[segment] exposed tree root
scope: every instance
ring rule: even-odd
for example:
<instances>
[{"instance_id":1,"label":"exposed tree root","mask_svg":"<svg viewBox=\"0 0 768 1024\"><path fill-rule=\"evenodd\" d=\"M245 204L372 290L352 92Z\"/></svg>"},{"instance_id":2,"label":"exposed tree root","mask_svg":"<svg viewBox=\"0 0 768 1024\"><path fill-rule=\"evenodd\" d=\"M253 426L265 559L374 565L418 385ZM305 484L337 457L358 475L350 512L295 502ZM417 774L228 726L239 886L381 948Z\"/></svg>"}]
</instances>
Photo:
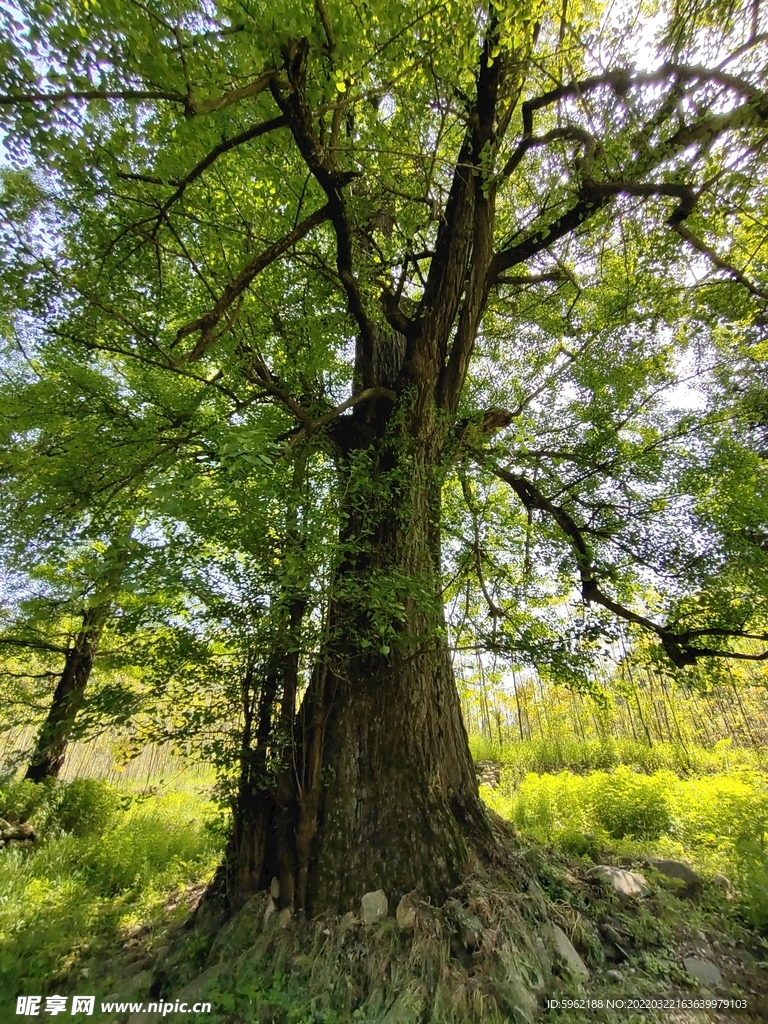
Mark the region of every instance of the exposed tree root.
<instances>
[{"instance_id":1,"label":"exposed tree root","mask_svg":"<svg viewBox=\"0 0 768 1024\"><path fill-rule=\"evenodd\" d=\"M206 988L213 1003L232 1005L232 1023L247 1019L238 1010L237 992L260 992L264 1007L248 1020L280 1021L299 1020L286 1012L291 1000L299 997L315 1014L306 1020L385 1022L391 1024L426 1022L502 1022L533 1020L551 983L551 957L544 951L551 906L532 878L534 872L507 823L493 815L493 827L498 839L490 862L478 863L441 906L434 906L415 890L403 898L399 924L392 906L386 919L368 925L355 913L303 921L278 910L269 893L255 894L240 911L224 922L222 906L214 897L201 903L194 924L163 966L155 991L182 999L185 984L194 995ZM271 979L271 990L264 991L265 979ZM280 1015L280 1003L285 1002L286 1014Z\"/></svg>"}]
</instances>

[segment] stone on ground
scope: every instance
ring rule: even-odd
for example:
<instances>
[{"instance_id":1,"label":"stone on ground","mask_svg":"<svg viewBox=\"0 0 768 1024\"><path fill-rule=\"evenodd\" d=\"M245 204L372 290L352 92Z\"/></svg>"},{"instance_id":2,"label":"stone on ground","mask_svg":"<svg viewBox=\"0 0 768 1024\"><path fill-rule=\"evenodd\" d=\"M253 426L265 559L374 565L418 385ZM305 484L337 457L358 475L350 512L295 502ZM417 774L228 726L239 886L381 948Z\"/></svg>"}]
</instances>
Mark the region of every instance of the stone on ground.
<instances>
[{"instance_id":1,"label":"stone on ground","mask_svg":"<svg viewBox=\"0 0 768 1024\"><path fill-rule=\"evenodd\" d=\"M404 990L399 996L383 1018L382 1024L418 1024L423 1018L424 1007L427 1000L427 992L426 987L422 982L417 982Z\"/></svg>"},{"instance_id":2,"label":"stone on ground","mask_svg":"<svg viewBox=\"0 0 768 1024\"><path fill-rule=\"evenodd\" d=\"M388 900L383 890L376 890L365 894L361 900L361 915L364 922L367 925L373 924L387 916L388 912Z\"/></svg>"},{"instance_id":3,"label":"stone on ground","mask_svg":"<svg viewBox=\"0 0 768 1024\"><path fill-rule=\"evenodd\" d=\"M484 785L494 789L498 788L500 784L501 772L501 765L493 761L480 761L475 764L475 770L477 779L479 785Z\"/></svg>"},{"instance_id":4,"label":"stone on ground","mask_svg":"<svg viewBox=\"0 0 768 1024\"><path fill-rule=\"evenodd\" d=\"M571 974L576 978L589 979L589 972L584 962L564 932L556 925L550 924L547 929L547 934L556 952L565 963Z\"/></svg>"},{"instance_id":5,"label":"stone on ground","mask_svg":"<svg viewBox=\"0 0 768 1024\"><path fill-rule=\"evenodd\" d=\"M540 936L537 936L535 942L535 949L539 959L544 977L548 979L552 972L552 963L543 940Z\"/></svg>"},{"instance_id":6,"label":"stone on ground","mask_svg":"<svg viewBox=\"0 0 768 1024\"><path fill-rule=\"evenodd\" d=\"M709 985L717 987L722 985L722 976L717 966L708 961L696 956L684 957L683 963L686 970L694 979L705 985Z\"/></svg>"},{"instance_id":7,"label":"stone on ground","mask_svg":"<svg viewBox=\"0 0 768 1024\"><path fill-rule=\"evenodd\" d=\"M621 896L643 896L648 894L650 890L645 878L641 874L624 869L608 865L599 865L588 872L588 876L596 878L602 882L606 888L610 887Z\"/></svg>"},{"instance_id":8,"label":"stone on ground","mask_svg":"<svg viewBox=\"0 0 768 1024\"><path fill-rule=\"evenodd\" d=\"M399 928L406 931L414 930L417 919L417 912L414 900L410 894L405 894L399 902L396 911L396 921Z\"/></svg>"},{"instance_id":9,"label":"stone on ground","mask_svg":"<svg viewBox=\"0 0 768 1024\"><path fill-rule=\"evenodd\" d=\"M702 887L702 877L688 865L679 861L653 858L648 860L648 864L661 874L671 879L675 879L684 882L688 893L692 895Z\"/></svg>"}]
</instances>

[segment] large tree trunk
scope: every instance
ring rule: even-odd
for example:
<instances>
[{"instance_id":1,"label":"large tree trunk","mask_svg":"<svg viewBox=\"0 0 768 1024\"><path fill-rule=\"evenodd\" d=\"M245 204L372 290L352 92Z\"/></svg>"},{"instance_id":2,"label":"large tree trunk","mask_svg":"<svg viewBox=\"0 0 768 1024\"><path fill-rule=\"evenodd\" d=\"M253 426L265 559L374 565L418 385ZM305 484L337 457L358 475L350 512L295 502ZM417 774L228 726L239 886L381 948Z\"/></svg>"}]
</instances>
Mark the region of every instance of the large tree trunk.
<instances>
[{"instance_id":1,"label":"large tree trunk","mask_svg":"<svg viewBox=\"0 0 768 1024\"><path fill-rule=\"evenodd\" d=\"M389 658L350 651L347 659L328 668L324 686L310 712L314 727L303 734L309 749L307 783L298 832L298 901L310 914L324 910L344 911L359 906L360 897L369 890L383 889L391 902L417 886L438 902L459 880L466 864L472 840L481 840L485 825L445 642L425 642L423 648ZM435 620L415 607L405 623L408 629L434 630Z\"/></svg>"},{"instance_id":2,"label":"large tree trunk","mask_svg":"<svg viewBox=\"0 0 768 1024\"><path fill-rule=\"evenodd\" d=\"M366 233L344 191L350 180L316 131L315 115L306 93L308 42L294 40L283 52L287 84L269 86L307 166L328 199L326 209L335 233L337 273L357 329L352 415L339 417L330 430L339 449L342 499L338 565L328 604L327 635L295 721L290 667L278 701L294 723L275 786L252 776L242 788L225 871L229 897L236 905L248 895L256 878L262 887L279 879L279 903L310 915L351 910L366 891L382 888L391 901L417 886L437 901L461 878L473 846L492 845L492 827L479 799L448 651L440 592L440 493L450 455L458 404L488 293L493 252L495 187L482 169L495 138L496 105L509 63L491 57L498 27L494 21L479 68L477 105L467 129L436 236L424 290L413 317L406 316L397 293L384 288L379 302L388 327L368 310L364 275L356 275L359 242ZM313 429L306 423L295 439L308 438Z\"/></svg>"},{"instance_id":3,"label":"large tree trunk","mask_svg":"<svg viewBox=\"0 0 768 1024\"><path fill-rule=\"evenodd\" d=\"M490 825L479 798L448 650L440 591L440 498L444 472L443 432L435 415L425 417L411 409L374 428L360 416L355 423L355 441L342 465L345 498L341 511L341 563L335 577L327 623L327 638L293 726L294 739L276 786L269 788L253 776L241 788L226 874L230 899L237 905L253 891L279 878L279 904L313 915L357 908L364 892L383 888L391 902L417 886L437 901L459 881L474 845L490 841ZM276 690L273 676L264 679L266 709ZM286 685L281 705L293 707Z\"/></svg>"},{"instance_id":4,"label":"large tree trunk","mask_svg":"<svg viewBox=\"0 0 768 1024\"><path fill-rule=\"evenodd\" d=\"M25 778L37 783L58 776L64 763L67 747L78 711L82 703L92 669L96 648L108 610L107 606L99 606L83 611L82 625L66 655L64 668L57 684L48 714L39 732Z\"/></svg>"}]
</instances>

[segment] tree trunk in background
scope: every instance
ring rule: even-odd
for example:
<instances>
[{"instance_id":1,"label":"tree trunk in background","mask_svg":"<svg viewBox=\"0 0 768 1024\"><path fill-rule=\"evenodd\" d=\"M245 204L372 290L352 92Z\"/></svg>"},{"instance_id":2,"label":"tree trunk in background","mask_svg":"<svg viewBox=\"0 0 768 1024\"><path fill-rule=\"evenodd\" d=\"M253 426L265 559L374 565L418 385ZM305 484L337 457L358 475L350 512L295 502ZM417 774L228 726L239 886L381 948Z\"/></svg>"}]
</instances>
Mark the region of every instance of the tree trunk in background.
<instances>
[{"instance_id":1,"label":"tree trunk in background","mask_svg":"<svg viewBox=\"0 0 768 1024\"><path fill-rule=\"evenodd\" d=\"M109 609L109 605L102 605L83 611L81 628L66 655L65 665L56 687L48 714L40 730L25 778L36 783L59 775L65 759L67 747L78 710L81 705L91 672L97 644Z\"/></svg>"}]
</instances>

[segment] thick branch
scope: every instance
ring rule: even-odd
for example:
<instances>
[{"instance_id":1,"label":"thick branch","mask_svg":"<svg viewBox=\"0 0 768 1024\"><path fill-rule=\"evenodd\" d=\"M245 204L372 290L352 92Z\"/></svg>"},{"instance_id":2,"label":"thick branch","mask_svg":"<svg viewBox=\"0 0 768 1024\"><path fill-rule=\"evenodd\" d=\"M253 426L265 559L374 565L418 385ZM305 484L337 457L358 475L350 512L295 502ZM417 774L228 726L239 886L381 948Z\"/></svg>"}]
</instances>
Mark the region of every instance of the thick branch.
<instances>
[{"instance_id":1,"label":"thick branch","mask_svg":"<svg viewBox=\"0 0 768 1024\"><path fill-rule=\"evenodd\" d=\"M497 253L491 264L489 275L492 284L502 283L504 271L524 262L550 246L555 241L567 235L609 203L612 198L621 194L640 197L646 197L658 195L677 198L679 202L668 219L668 224L676 230L681 226L681 222L692 212L696 197L691 185L683 183L666 183L598 182L587 178L583 185L578 202L558 219L532 233L516 245Z\"/></svg>"},{"instance_id":2,"label":"thick branch","mask_svg":"<svg viewBox=\"0 0 768 1024\"><path fill-rule=\"evenodd\" d=\"M471 138L468 132L458 154L444 214L440 222L423 296L419 308L419 316L424 318L424 334L433 337L445 336L453 320L463 288L470 248L473 191L471 171L468 166L471 156ZM408 351L406 361L410 363L415 352Z\"/></svg>"},{"instance_id":3,"label":"thick branch","mask_svg":"<svg viewBox=\"0 0 768 1024\"><path fill-rule=\"evenodd\" d=\"M489 269L489 286L498 283L499 277L506 271L527 261L576 229L586 220L590 218L610 202L611 195L595 196L590 194L582 197L573 206L557 219L531 233L515 245L500 251L494 256Z\"/></svg>"},{"instance_id":4,"label":"thick branch","mask_svg":"<svg viewBox=\"0 0 768 1024\"><path fill-rule=\"evenodd\" d=\"M384 398L394 402L397 397L393 391L384 387L372 387L359 392L341 404L312 422L309 427L309 431L315 431L325 426L337 418L349 409L363 402L378 398Z\"/></svg>"},{"instance_id":5,"label":"thick branch","mask_svg":"<svg viewBox=\"0 0 768 1024\"><path fill-rule=\"evenodd\" d=\"M200 331L200 337L193 350L177 361L181 362L193 362L200 358L219 335L214 334L216 328L256 276L287 251L298 241L305 236L316 226L328 219L330 215L329 207L327 203L308 217L252 260L226 288L212 309L207 313L179 329L174 344L191 334ZM231 323L231 316L227 326Z\"/></svg>"},{"instance_id":6,"label":"thick branch","mask_svg":"<svg viewBox=\"0 0 768 1024\"><path fill-rule=\"evenodd\" d=\"M194 115L202 115L217 111L236 102L257 96L269 86L276 73L276 69L266 69L257 78L244 87L232 90L217 97L214 97L200 103L190 100L189 104L189 114Z\"/></svg>"},{"instance_id":7,"label":"thick branch","mask_svg":"<svg viewBox=\"0 0 768 1024\"><path fill-rule=\"evenodd\" d=\"M322 23L328 46L329 53L333 53L336 47L335 35L332 26L329 13L323 0L315 0L315 9Z\"/></svg>"},{"instance_id":8,"label":"thick branch","mask_svg":"<svg viewBox=\"0 0 768 1024\"><path fill-rule=\"evenodd\" d=\"M455 427L455 436L461 445L465 439L479 436L486 438L491 436L498 431L510 425L520 413L504 408L494 407L476 413L469 417L459 420Z\"/></svg>"},{"instance_id":9,"label":"thick branch","mask_svg":"<svg viewBox=\"0 0 768 1024\"><path fill-rule=\"evenodd\" d=\"M0 645L19 647L24 649L39 650L43 650L60 654L66 655L68 648L41 641L14 638L0 637Z\"/></svg>"},{"instance_id":10,"label":"thick branch","mask_svg":"<svg viewBox=\"0 0 768 1024\"><path fill-rule=\"evenodd\" d=\"M275 80L270 83L273 97L286 118L300 152L310 171L326 194L328 202L325 208L334 228L337 244L337 271L347 297L348 308L359 329L361 343L366 353L373 354L375 342L370 319L366 310L361 288L355 273L353 251L352 232L342 189L354 175L341 173L331 160L314 133L312 115L304 94L308 42L293 42L283 53L290 89L287 96Z\"/></svg>"},{"instance_id":11,"label":"thick branch","mask_svg":"<svg viewBox=\"0 0 768 1024\"><path fill-rule=\"evenodd\" d=\"M758 287L739 270L721 256L701 239L690 231L685 224L679 223L674 225L675 231L697 251L706 256L708 260L734 280L743 286L753 295L764 300L768 300L768 292Z\"/></svg>"},{"instance_id":12,"label":"thick branch","mask_svg":"<svg viewBox=\"0 0 768 1024\"><path fill-rule=\"evenodd\" d=\"M180 104L185 108L185 114L190 117L208 114L245 99L255 97L265 90L276 73L276 69L267 69L247 85L197 103L191 95L169 90L140 90L130 89L118 90L100 89L78 90L61 90L57 92L35 91L17 95L9 94L0 94L0 106L9 106L34 103L58 104L74 100L113 100L134 101L163 100Z\"/></svg>"},{"instance_id":13,"label":"thick branch","mask_svg":"<svg viewBox=\"0 0 768 1024\"><path fill-rule=\"evenodd\" d=\"M501 178L509 178L517 168L528 150L560 140L571 140L582 144L585 149L585 159L590 160L596 150L596 141L592 135L581 127L574 125L569 125L553 129L542 136L528 136L524 137L508 160L501 172Z\"/></svg>"},{"instance_id":14,"label":"thick branch","mask_svg":"<svg viewBox=\"0 0 768 1024\"><path fill-rule=\"evenodd\" d=\"M32 103L45 103L56 104L74 100L118 100L131 101L164 100L187 105L187 98L184 94L172 91L152 90L94 90L66 90L54 93L34 92L17 95L0 94L0 106L11 106Z\"/></svg>"},{"instance_id":15,"label":"thick branch","mask_svg":"<svg viewBox=\"0 0 768 1024\"><path fill-rule=\"evenodd\" d=\"M384 398L392 402L396 401L397 396L389 389L382 387L371 387L357 393L343 403L314 420L307 419L298 430L281 436L278 440L290 440L291 447L295 446L301 439L320 430L337 419L346 411L364 402L380 398Z\"/></svg>"},{"instance_id":16,"label":"thick branch","mask_svg":"<svg viewBox=\"0 0 768 1024\"><path fill-rule=\"evenodd\" d=\"M198 102L191 93L176 92L170 89L63 89L56 92L44 92L38 91L21 93L14 95L6 93L0 94L0 106L15 106L21 103L65 103L75 99L120 99L132 102L139 102L152 99L163 99L173 103L180 103L183 107L185 116L191 118L213 113L241 100L257 96L265 90L276 73L275 68L269 68L247 85Z\"/></svg>"},{"instance_id":17,"label":"thick branch","mask_svg":"<svg viewBox=\"0 0 768 1024\"><path fill-rule=\"evenodd\" d=\"M677 198L679 202L666 222L675 229L692 212L696 199L696 195L691 185L683 183L665 183L597 182L591 180L585 185L591 195L599 197L608 197L620 194L644 198L652 196L665 196Z\"/></svg>"},{"instance_id":18,"label":"thick branch","mask_svg":"<svg viewBox=\"0 0 768 1024\"><path fill-rule=\"evenodd\" d=\"M712 69L702 66L688 66L667 62L654 71L634 73L624 68L614 69L593 77L561 85L539 96L526 101L522 104L523 138L533 135L533 114L538 110L569 97L580 97L608 84L619 97L625 95L630 88L658 84L672 78L680 82L703 81L718 84L745 97L750 101L765 102L765 94L746 80L717 69Z\"/></svg>"},{"instance_id":19,"label":"thick branch","mask_svg":"<svg viewBox=\"0 0 768 1024\"><path fill-rule=\"evenodd\" d=\"M430 311L425 319L425 338L437 340L440 371L437 402L450 413L455 413L468 370L481 320L486 306L490 285L488 272L493 256L496 195L496 186L491 177L489 159L493 157L497 141L497 108L509 67L508 55L502 52L494 59L492 55L500 43L498 24L493 19L485 36L477 84L477 98L470 119L469 154L474 173L470 176L466 170L457 165L455 183L460 187L457 194L456 219L443 243L450 247L442 275L438 280L441 322L436 323L432 334L426 330L429 318L435 315ZM453 340L448 351L443 340L453 321L463 284L464 297ZM471 242L471 252L468 243L457 233L462 230ZM436 256L430 269L430 279L437 260ZM440 253L440 237L435 248Z\"/></svg>"}]
</instances>

